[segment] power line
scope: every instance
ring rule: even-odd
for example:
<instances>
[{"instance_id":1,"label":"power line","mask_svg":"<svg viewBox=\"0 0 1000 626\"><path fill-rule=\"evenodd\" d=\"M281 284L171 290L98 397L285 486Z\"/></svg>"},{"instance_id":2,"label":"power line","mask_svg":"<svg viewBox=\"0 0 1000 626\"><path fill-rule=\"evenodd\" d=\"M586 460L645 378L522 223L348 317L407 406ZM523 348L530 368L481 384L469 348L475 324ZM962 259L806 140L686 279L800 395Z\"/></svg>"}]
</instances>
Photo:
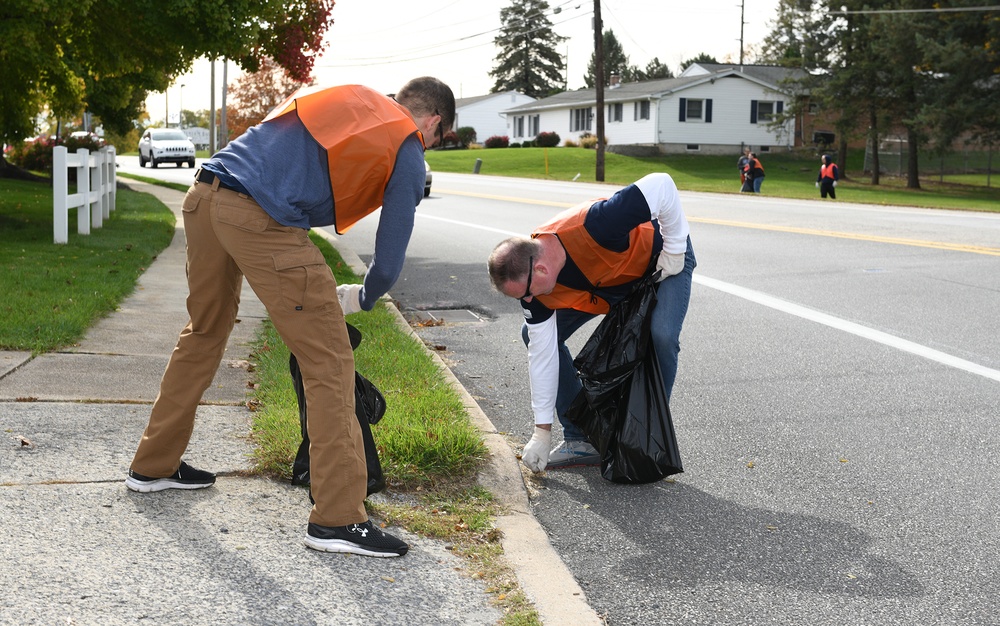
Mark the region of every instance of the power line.
<instances>
[{"instance_id":1,"label":"power line","mask_svg":"<svg viewBox=\"0 0 1000 626\"><path fill-rule=\"evenodd\" d=\"M333 68L382 65L404 61L420 60L464 51L487 45L493 45L493 39L461 48L454 48L426 54L419 54L425 51L434 50L501 31L504 26L472 35L464 36L457 39L427 46L412 49L388 56L346 59L339 62L317 64L316 67ZM556 26L591 14L592 10L569 17L561 21L542 26L535 27L525 31L514 34L515 37L529 34L537 30ZM568 0L562 4L570 4L575 0Z\"/></svg>"},{"instance_id":2,"label":"power line","mask_svg":"<svg viewBox=\"0 0 1000 626\"><path fill-rule=\"evenodd\" d=\"M991 6L967 7L945 7L925 9L897 9L875 10L852 10L830 11L830 15L848 15L871 14L886 14L927 13L966 12L991 11L995 11L1000 10L1000 5L995 5Z\"/></svg>"}]
</instances>

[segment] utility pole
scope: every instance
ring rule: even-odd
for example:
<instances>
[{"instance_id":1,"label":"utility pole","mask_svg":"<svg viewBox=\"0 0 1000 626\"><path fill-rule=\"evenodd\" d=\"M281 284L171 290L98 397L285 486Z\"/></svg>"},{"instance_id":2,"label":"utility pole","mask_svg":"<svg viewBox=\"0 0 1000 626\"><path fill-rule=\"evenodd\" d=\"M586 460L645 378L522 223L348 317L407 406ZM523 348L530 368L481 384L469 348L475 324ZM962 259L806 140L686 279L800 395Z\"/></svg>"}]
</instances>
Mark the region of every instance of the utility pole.
<instances>
[{"instance_id":1,"label":"utility pole","mask_svg":"<svg viewBox=\"0 0 1000 626\"><path fill-rule=\"evenodd\" d=\"M227 87L228 59L224 57L223 64L223 82L222 89L221 110L220 149L228 143L227 112Z\"/></svg>"},{"instance_id":2,"label":"utility pole","mask_svg":"<svg viewBox=\"0 0 1000 626\"><path fill-rule=\"evenodd\" d=\"M745 4L745 0L741 0L741 15L740 22L741 20L740 33L740 70L743 71L744 57L744 28L745 22L744 18Z\"/></svg>"},{"instance_id":3,"label":"utility pole","mask_svg":"<svg viewBox=\"0 0 1000 626\"><path fill-rule=\"evenodd\" d=\"M602 25L600 5L602 0L594 0L595 69L596 101L596 129L597 135L595 180L602 183L605 178L604 115L604 70Z\"/></svg>"}]
</instances>

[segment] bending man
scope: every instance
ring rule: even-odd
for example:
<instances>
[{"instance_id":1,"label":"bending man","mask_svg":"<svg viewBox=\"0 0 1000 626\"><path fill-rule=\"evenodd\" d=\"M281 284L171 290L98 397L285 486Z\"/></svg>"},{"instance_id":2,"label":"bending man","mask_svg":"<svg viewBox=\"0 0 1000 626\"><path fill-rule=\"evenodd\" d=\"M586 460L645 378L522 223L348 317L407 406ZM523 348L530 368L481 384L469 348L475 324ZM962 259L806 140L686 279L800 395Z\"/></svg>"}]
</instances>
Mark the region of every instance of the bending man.
<instances>
[{"instance_id":1,"label":"bending man","mask_svg":"<svg viewBox=\"0 0 1000 626\"><path fill-rule=\"evenodd\" d=\"M216 476L181 462L193 429L197 406L221 362L237 314L244 275L264 305L278 333L299 362L309 411L308 430L311 443L311 491L314 501L304 542L312 549L392 558L407 553L408 545L369 522L365 507L367 474L363 440L354 409L354 359L343 315L371 308L398 278L425 182L424 149L439 142L455 120L453 91L437 79L426 77L408 82L393 99L359 85L297 91L260 122L204 163L183 202L189 291L187 303L190 320L171 355L147 426L131 465L125 485L137 492L210 487ZM308 239L309 228L334 225L339 234L382 206L374 255L363 284L338 286L320 250Z\"/></svg>"},{"instance_id":2,"label":"bending man","mask_svg":"<svg viewBox=\"0 0 1000 626\"><path fill-rule=\"evenodd\" d=\"M676 374L680 332L688 308L695 258L676 185L668 174L651 174L615 193L611 198L587 202L562 213L536 229L529 238L515 236L500 243L491 254L488 265L493 287L507 296L520 299L525 318L521 336L527 344L532 408L535 423L534 434L522 453L522 461L531 471L600 463L599 455L580 430L566 419L564 414L581 388L566 341L582 324L607 311L630 292L635 283L648 273L659 269L658 300L652 316L652 336L669 400ZM563 443L551 450L551 427L556 415L563 428Z\"/></svg>"}]
</instances>

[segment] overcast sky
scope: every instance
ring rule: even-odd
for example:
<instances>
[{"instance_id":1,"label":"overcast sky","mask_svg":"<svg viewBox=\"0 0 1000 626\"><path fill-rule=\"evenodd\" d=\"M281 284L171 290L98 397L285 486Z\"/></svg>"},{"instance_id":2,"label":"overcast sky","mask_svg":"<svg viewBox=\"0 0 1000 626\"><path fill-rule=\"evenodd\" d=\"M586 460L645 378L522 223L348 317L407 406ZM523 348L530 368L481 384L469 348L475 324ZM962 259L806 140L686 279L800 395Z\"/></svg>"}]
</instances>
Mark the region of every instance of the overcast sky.
<instances>
[{"instance_id":1,"label":"overcast sky","mask_svg":"<svg viewBox=\"0 0 1000 626\"><path fill-rule=\"evenodd\" d=\"M501 25L499 13L512 0L338 0L333 9L334 22L327 35L329 46L314 67L314 76L320 84L362 84L390 94L412 77L434 75L450 85L458 98L488 94L494 82L488 74L495 64L498 51L493 42ZM655 56L677 74L681 62L704 52L722 61L739 61L741 0L602 0L603 29L613 31L633 65L643 68ZM567 58L569 89L584 88L584 75L593 51L593 0L549 0L550 7L561 12L549 15L555 31L568 39L556 49ZM166 94L151 94L146 103L153 120L162 119L168 98L171 111L210 109L210 63L204 60L196 62L192 72L178 78ZM744 0L744 47L758 46L772 27L778 0ZM221 106L222 62L216 63L216 107ZM231 84L241 71L231 62L228 67L228 79Z\"/></svg>"}]
</instances>

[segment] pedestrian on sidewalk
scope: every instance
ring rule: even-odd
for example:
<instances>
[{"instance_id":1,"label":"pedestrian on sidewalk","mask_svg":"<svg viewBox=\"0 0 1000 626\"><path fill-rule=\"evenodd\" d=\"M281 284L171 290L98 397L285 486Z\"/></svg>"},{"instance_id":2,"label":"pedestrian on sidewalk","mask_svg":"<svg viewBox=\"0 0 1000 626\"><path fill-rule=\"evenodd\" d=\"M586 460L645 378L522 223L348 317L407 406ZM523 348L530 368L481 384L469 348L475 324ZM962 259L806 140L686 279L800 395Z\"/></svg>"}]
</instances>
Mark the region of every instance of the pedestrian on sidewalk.
<instances>
[{"instance_id":1,"label":"pedestrian on sidewalk","mask_svg":"<svg viewBox=\"0 0 1000 626\"><path fill-rule=\"evenodd\" d=\"M236 318L244 275L267 310L270 320L300 365L309 412L308 431L311 444L311 494L314 501L304 542L312 549L380 557L402 556L409 546L369 522L365 507L367 472L363 441L354 406L354 361L344 315L372 308L399 277L425 181L424 149L439 143L455 121L455 102L451 88L432 77L411 80L392 98L358 85L298 90L265 118L205 162L182 203L186 239L190 318L169 360L150 418L133 460L125 485L138 492L207 488L216 482L214 474L193 468L181 461L192 433L197 405L215 376ZM321 252L308 238L309 228L333 225L340 234L381 206L381 213L373 257L362 285L338 285Z\"/></svg>"},{"instance_id":2,"label":"pedestrian on sidewalk","mask_svg":"<svg viewBox=\"0 0 1000 626\"><path fill-rule=\"evenodd\" d=\"M566 340L586 322L606 312L631 292L635 284L656 270L661 272L657 289L657 302L652 315L652 339L662 372L668 402L676 376L680 331L686 315L696 261L676 185L667 173L654 173L646 176L605 199L587 202L563 212L536 229L530 237L513 237L500 242L490 255L488 265L492 286L503 294L520 300L525 319L521 335L527 346L532 409L535 425L532 437L524 449L521 461L533 471L583 465L600 465L600 455L581 430L565 418L566 411L581 388ZM551 431L554 414L563 426L563 443L551 449Z\"/></svg>"},{"instance_id":3,"label":"pedestrian on sidewalk","mask_svg":"<svg viewBox=\"0 0 1000 626\"><path fill-rule=\"evenodd\" d=\"M823 155L821 159L821 167L817 179L816 186L820 189L821 197L826 198L828 194L831 199L836 199L835 189L839 178L839 170L837 166L833 161L832 157L828 155Z\"/></svg>"}]
</instances>

